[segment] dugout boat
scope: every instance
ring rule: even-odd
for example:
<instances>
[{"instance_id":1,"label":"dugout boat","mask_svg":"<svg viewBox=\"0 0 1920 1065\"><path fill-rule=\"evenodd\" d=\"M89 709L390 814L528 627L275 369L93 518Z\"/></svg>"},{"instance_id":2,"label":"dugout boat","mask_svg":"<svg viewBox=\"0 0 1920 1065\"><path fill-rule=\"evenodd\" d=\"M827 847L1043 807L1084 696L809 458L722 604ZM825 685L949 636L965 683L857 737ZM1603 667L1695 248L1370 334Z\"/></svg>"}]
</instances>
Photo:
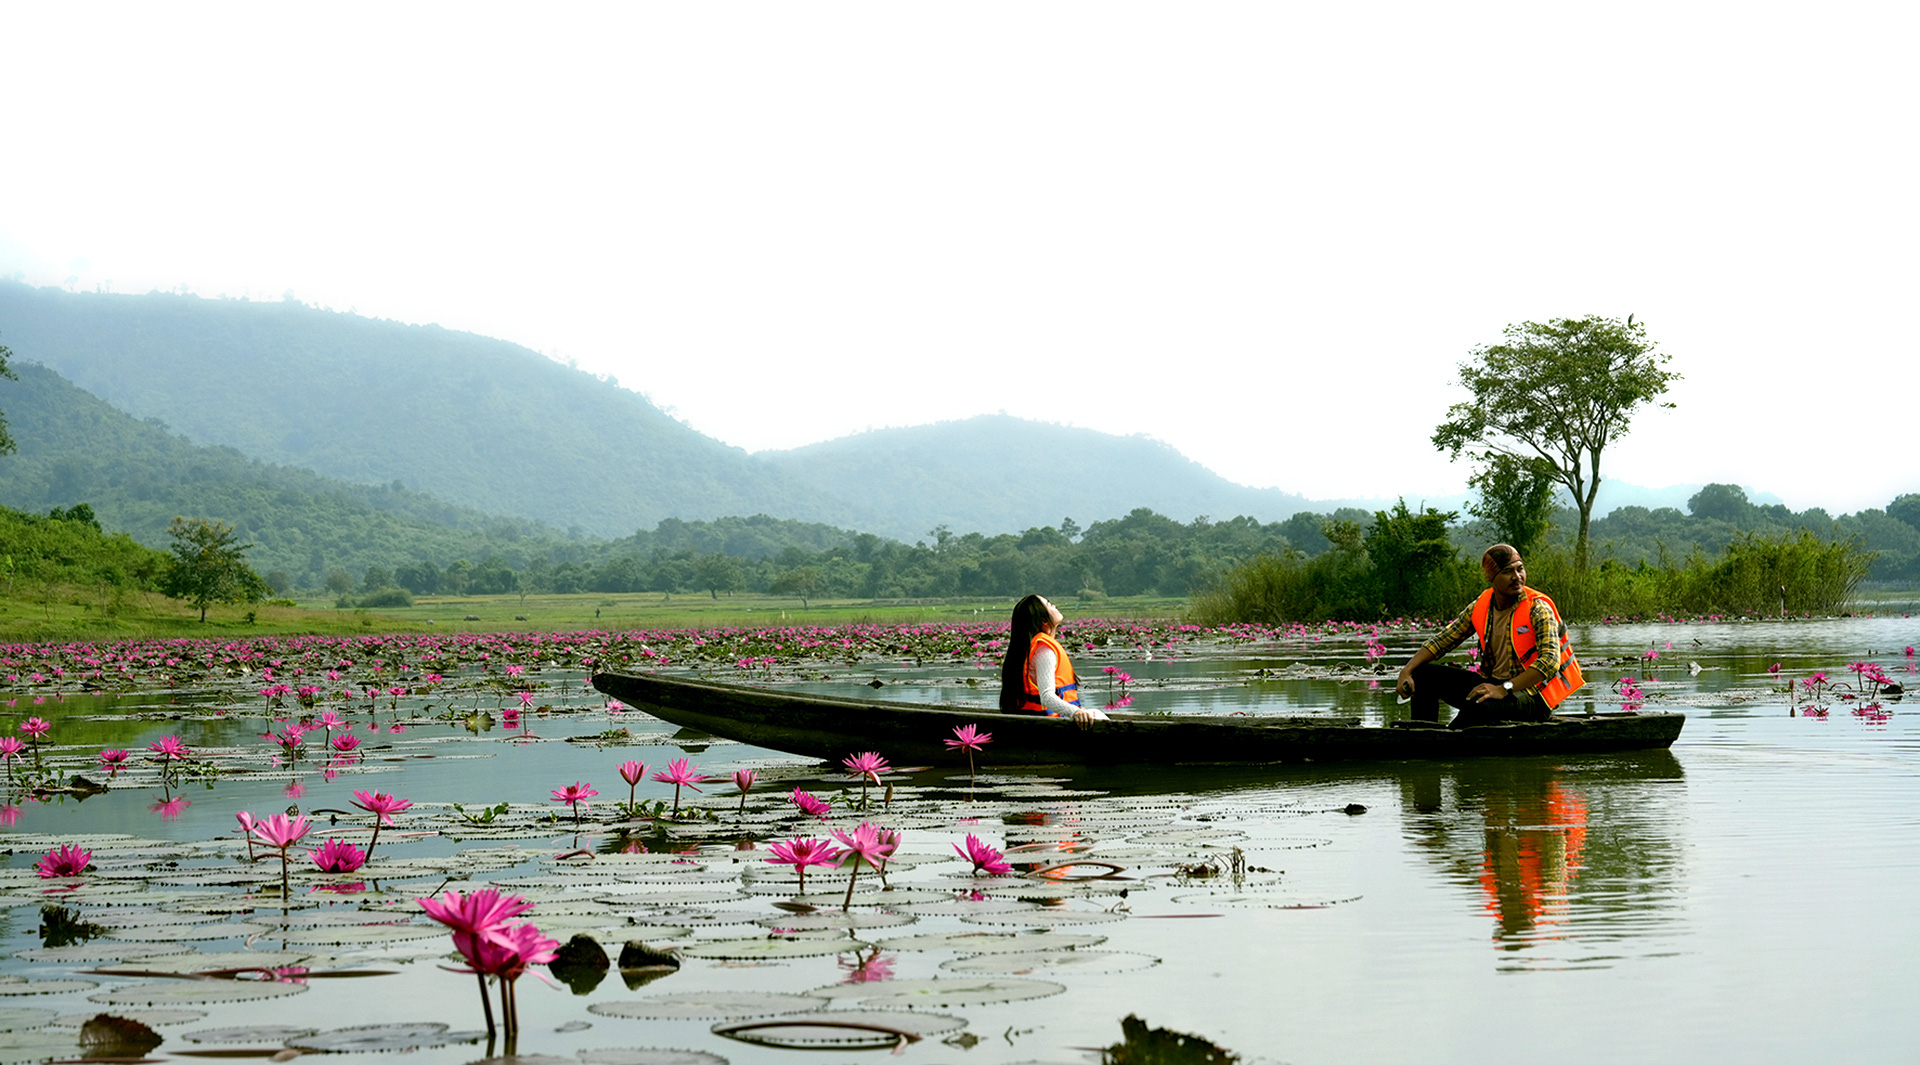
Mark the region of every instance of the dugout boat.
<instances>
[{"instance_id":1,"label":"dugout boat","mask_svg":"<svg viewBox=\"0 0 1920 1065\"><path fill-rule=\"evenodd\" d=\"M879 751L896 764L945 764L963 756L946 745L958 727L971 724L993 735L989 757L994 765L1226 765L1570 754L1665 749L1679 736L1686 715L1667 712L1613 713L1554 717L1546 722L1463 728L1365 726L1356 718L1112 714L1112 719L1083 729L1068 720L1001 713L991 706L875 701L729 684L649 673L606 671L591 678L597 690L672 724L768 749L834 761L862 751Z\"/></svg>"}]
</instances>

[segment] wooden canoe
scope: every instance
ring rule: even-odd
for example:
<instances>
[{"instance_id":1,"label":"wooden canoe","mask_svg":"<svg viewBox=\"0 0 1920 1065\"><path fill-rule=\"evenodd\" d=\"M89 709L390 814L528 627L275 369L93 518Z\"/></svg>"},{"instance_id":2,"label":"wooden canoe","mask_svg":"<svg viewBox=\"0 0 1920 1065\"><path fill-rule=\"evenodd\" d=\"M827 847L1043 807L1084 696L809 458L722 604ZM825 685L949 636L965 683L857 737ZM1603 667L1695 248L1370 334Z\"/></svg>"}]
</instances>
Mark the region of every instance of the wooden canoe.
<instances>
[{"instance_id":1,"label":"wooden canoe","mask_svg":"<svg viewBox=\"0 0 1920 1065\"><path fill-rule=\"evenodd\" d=\"M1068 720L999 713L994 707L874 701L825 696L646 673L608 671L591 678L596 689L669 723L768 749L833 761L864 751L877 751L895 764L955 764L965 756L945 743L960 726L971 724L993 735L987 758L995 765L1106 764L1152 765L1255 764L1366 760L1441 759L1666 749L1676 740L1686 719L1682 713L1650 712L1557 717L1548 721L1454 730L1434 727L1367 727L1354 718L1299 717L1114 715L1083 730Z\"/></svg>"}]
</instances>

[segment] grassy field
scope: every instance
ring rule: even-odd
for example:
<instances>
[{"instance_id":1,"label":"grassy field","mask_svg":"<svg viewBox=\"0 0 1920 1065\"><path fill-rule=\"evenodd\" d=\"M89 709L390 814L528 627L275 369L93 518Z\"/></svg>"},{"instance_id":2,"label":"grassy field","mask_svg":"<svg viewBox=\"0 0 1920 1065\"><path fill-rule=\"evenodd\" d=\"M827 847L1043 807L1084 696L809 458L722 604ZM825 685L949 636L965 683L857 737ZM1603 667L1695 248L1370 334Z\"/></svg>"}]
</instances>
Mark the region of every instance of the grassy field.
<instances>
[{"instance_id":1,"label":"grassy field","mask_svg":"<svg viewBox=\"0 0 1920 1065\"><path fill-rule=\"evenodd\" d=\"M1002 600L814 601L803 608L799 599L765 596L664 595L660 593L422 597L410 608L336 609L330 601L307 601L294 605L214 606L203 626L195 609L155 593L111 594L89 589L55 587L24 596L0 596L0 642L24 642L52 640L434 631L561 631L603 629L737 627L862 623L907 624L1005 620L1013 604ZM1062 596L1055 601L1071 617L1179 617L1188 609L1185 598L1142 597L1078 600Z\"/></svg>"}]
</instances>

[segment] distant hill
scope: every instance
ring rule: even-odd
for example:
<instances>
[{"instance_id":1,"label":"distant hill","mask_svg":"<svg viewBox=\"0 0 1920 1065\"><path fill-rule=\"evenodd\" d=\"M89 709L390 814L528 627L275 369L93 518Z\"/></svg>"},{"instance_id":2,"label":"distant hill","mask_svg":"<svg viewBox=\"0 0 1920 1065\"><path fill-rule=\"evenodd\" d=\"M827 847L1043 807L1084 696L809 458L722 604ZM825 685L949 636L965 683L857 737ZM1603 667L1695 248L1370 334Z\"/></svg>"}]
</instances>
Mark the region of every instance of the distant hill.
<instances>
[{"instance_id":1,"label":"distant hill","mask_svg":"<svg viewBox=\"0 0 1920 1065\"><path fill-rule=\"evenodd\" d=\"M387 486L352 486L305 470L259 462L231 448L194 445L151 421L137 420L71 384L44 366L15 360L18 381L0 382L0 397L18 452L0 459L0 503L32 514L88 502L107 531L124 531L148 547L167 548L166 525L177 515L209 518L234 524L243 541L255 544L247 557L258 573L283 572L299 587L321 587L329 570L339 568L358 578L368 566L390 567L419 558L480 562L491 554L514 569L571 542L560 532L532 521L501 518L450 505L419 492Z\"/></svg>"},{"instance_id":2,"label":"distant hill","mask_svg":"<svg viewBox=\"0 0 1920 1065\"><path fill-rule=\"evenodd\" d=\"M837 511L834 502L797 489L746 453L690 430L626 388L559 364L519 345L450 330L371 319L289 303L201 299L193 296L73 293L0 281L0 338L21 361L37 361L136 418L158 418L194 443L229 446L265 462L294 465L360 485L397 483L479 511L521 516L602 536L626 536L666 518L693 519L764 512L794 518L822 518Z\"/></svg>"},{"instance_id":3,"label":"distant hill","mask_svg":"<svg viewBox=\"0 0 1920 1065\"><path fill-rule=\"evenodd\" d=\"M957 533L978 531L990 535L1061 524L1069 516L1082 527L1145 507L1183 522L1203 515L1218 520L1242 515L1272 522L1316 506L1302 497L1274 489L1253 489L1229 482L1165 444L1142 436L1125 437L996 415L908 428L876 430L787 451L756 453L756 457L811 490L842 501L848 516L836 522L910 543L927 538L940 524Z\"/></svg>"}]
</instances>

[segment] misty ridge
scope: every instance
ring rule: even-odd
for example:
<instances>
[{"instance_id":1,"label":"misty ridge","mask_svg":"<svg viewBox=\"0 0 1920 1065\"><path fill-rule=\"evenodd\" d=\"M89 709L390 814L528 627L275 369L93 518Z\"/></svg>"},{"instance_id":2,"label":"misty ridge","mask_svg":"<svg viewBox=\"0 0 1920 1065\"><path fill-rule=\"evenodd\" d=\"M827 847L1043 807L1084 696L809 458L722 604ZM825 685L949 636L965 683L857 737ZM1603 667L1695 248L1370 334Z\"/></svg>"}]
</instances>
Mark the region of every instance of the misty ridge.
<instances>
[{"instance_id":1,"label":"misty ridge","mask_svg":"<svg viewBox=\"0 0 1920 1065\"><path fill-rule=\"evenodd\" d=\"M174 515L206 516L236 525L256 569L296 589L414 576L415 591L435 591L451 567L466 591L507 590L508 575L532 574L551 590L769 589L785 572L814 571L785 583L800 594L885 596L1018 594L1032 586L1183 596L1219 569L1265 552L1325 550L1324 517L1365 522L1390 500L1319 500L1232 484L1160 442L995 416L865 433L755 456L695 432L631 391L502 340L279 302L79 293L0 282L0 342L12 348L19 382L0 382L0 401L20 450L0 460L0 504L31 514L87 502L106 526L158 547ZM1602 493L1616 510L1595 527L1596 543L1624 562L1721 546L1740 531L1807 528L1819 535L1858 536L1883 555L1874 577L1897 580L1920 554L1920 531L1880 510L1840 518L1753 501L1734 486L1708 486L1705 515L1682 513L1698 486L1639 493L1611 483ZM736 571L695 572L704 556L734 558ZM1013 454L1046 454L1046 465L1007 462ZM1407 502L1461 510L1460 498Z\"/></svg>"}]
</instances>

